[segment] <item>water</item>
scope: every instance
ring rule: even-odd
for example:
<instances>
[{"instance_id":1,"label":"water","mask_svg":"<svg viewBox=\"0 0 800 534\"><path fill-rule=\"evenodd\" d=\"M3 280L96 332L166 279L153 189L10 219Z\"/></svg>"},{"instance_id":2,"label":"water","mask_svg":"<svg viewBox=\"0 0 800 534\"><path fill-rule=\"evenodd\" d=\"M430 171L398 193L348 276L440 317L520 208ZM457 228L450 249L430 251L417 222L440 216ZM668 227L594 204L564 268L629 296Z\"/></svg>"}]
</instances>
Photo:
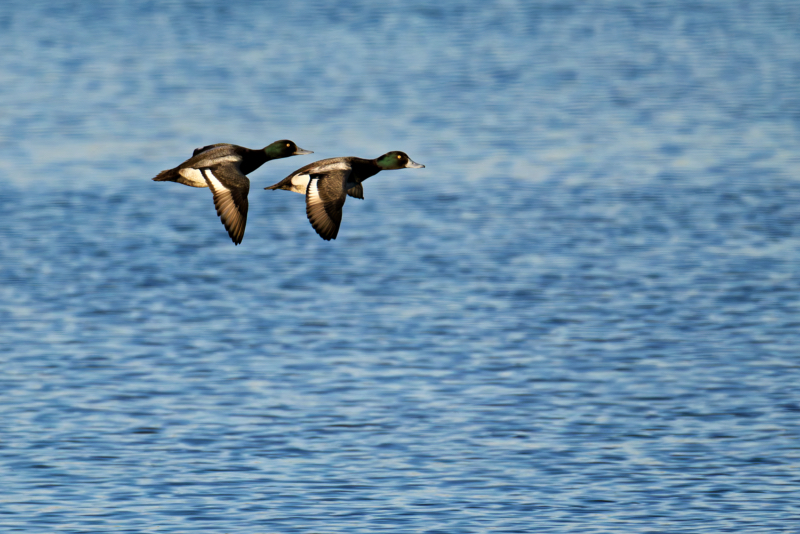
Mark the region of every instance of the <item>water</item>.
<instances>
[{"instance_id":1,"label":"water","mask_svg":"<svg viewBox=\"0 0 800 534\"><path fill-rule=\"evenodd\" d=\"M559 532L800 532L799 349L800 169L800 2L576 2L430 5L416 2L244 4L7 2L0 7L0 357L0 530L7 532ZM234 248L214 212L210 192L149 180L205 144L223 141L257 147L288 137L316 154L271 162L251 175L250 212L244 243ZM348 199L338 240L324 243L308 224L301 195L262 190L313 159L345 155L372 157L397 148L428 167L382 173L365 183L365 201Z\"/></svg>"}]
</instances>

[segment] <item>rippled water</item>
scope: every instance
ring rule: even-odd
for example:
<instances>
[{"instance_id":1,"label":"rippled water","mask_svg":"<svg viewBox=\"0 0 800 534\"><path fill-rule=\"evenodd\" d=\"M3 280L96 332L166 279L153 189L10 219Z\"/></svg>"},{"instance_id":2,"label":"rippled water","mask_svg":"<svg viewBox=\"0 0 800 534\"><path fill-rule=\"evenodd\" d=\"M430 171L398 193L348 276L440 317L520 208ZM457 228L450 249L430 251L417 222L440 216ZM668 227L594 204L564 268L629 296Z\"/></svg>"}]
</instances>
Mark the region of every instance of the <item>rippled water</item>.
<instances>
[{"instance_id":1,"label":"rippled water","mask_svg":"<svg viewBox=\"0 0 800 534\"><path fill-rule=\"evenodd\" d=\"M246 4L10 2L0 5L0 285L0 530L11 532L660 532L800 532L800 364L800 151L800 2L578 2L427 5L419 2ZM210 192L149 179L188 157L195 146L224 141L258 148L285 136L316 154L268 163L251 175L250 212L244 243L234 248L214 212ZM314 159L344 155L373 156L402 149L427 168L382 173L365 183L365 200L348 199L338 240L324 243L308 224L301 195L261 189Z\"/></svg>"}]
</instances>

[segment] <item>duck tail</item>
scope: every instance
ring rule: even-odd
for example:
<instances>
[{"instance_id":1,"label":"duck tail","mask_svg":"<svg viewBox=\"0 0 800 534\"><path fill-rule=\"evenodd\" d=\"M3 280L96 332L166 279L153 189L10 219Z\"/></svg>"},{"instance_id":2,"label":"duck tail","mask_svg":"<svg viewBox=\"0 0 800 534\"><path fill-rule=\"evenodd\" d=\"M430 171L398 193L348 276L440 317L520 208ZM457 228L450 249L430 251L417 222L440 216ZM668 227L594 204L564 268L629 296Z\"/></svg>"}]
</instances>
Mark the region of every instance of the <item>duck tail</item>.
<instances>
[{"instance_id":1,"label":"duck tail","mask_svg":"<svg viewBox=\"0 0 800 534\"><path fill-rule=\"evenodd\" d=\"M153 181L172 181L174 182L178 180L179 176L175 169L168 169L170 170L165 170L159 173L156 177L152 178Z\"/></svg>"}]
</instances>

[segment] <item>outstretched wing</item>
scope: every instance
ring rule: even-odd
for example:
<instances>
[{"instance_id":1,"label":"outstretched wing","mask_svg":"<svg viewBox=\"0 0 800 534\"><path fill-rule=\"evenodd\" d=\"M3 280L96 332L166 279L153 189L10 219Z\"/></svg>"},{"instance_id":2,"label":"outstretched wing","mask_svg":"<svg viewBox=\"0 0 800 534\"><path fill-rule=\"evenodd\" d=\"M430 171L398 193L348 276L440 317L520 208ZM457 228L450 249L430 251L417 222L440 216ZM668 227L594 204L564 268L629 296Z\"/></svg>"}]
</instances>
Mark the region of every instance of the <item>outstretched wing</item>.
<instances>
[{"instance_id":1,"label":"outstretched wing","mask_svg":"<svg viewBox=\"0 0 800 534\"><path fill-rule=\"evenodd\" d=\"M218 214L232 241L237 245L242 242L245 229L249 204L247 197L249 190L249 180L241 173L235 165L219 165L203 169L202 173L213 194L214 203Z\"/></svg>"},{"instance_id":2,"label":"outstretched wing","mask_svg":"<svg viewBox=\"0 0 800 534\"><path fill-rule=\"evenodd\" d=\"M324 240L331 240L337 237L342 217L342 208L345 202L347 193L344 187L351 170L347 169L340 169L321 174L310 174L306 195L307 216L313 228Z\"/></svg>"}]
</instances>

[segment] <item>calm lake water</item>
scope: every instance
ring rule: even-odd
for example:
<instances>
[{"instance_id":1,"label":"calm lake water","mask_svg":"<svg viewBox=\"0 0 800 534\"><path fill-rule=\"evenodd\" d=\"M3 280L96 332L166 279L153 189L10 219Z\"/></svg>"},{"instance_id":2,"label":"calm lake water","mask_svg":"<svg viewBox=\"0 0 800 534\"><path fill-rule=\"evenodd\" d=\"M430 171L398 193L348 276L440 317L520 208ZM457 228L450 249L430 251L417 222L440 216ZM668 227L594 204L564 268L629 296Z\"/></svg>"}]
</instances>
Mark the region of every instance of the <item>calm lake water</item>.
<instances>
[{"instance_id":1,"label":"calm lake water","mask_svg":"<svg viewBox=\"0 0 800 534\"><path fill-rule=\"evenodd\" d=\"M641 533L800 532L800 1L586 2L358 2L65 2L7 0L0 10L0 532L141 533ZM270 162L251 175L250 212L244 243L235 248L217 218L209 191L150 179L181 162L198 146L223 141L256 148L288 137L316 154ZM310 227L301 195L262 189L317 158L376 155L402 149L427 168L382 173L365 183L365 200L348 199L338 240L324 243Z\"/></svg>"}]
</instances>

